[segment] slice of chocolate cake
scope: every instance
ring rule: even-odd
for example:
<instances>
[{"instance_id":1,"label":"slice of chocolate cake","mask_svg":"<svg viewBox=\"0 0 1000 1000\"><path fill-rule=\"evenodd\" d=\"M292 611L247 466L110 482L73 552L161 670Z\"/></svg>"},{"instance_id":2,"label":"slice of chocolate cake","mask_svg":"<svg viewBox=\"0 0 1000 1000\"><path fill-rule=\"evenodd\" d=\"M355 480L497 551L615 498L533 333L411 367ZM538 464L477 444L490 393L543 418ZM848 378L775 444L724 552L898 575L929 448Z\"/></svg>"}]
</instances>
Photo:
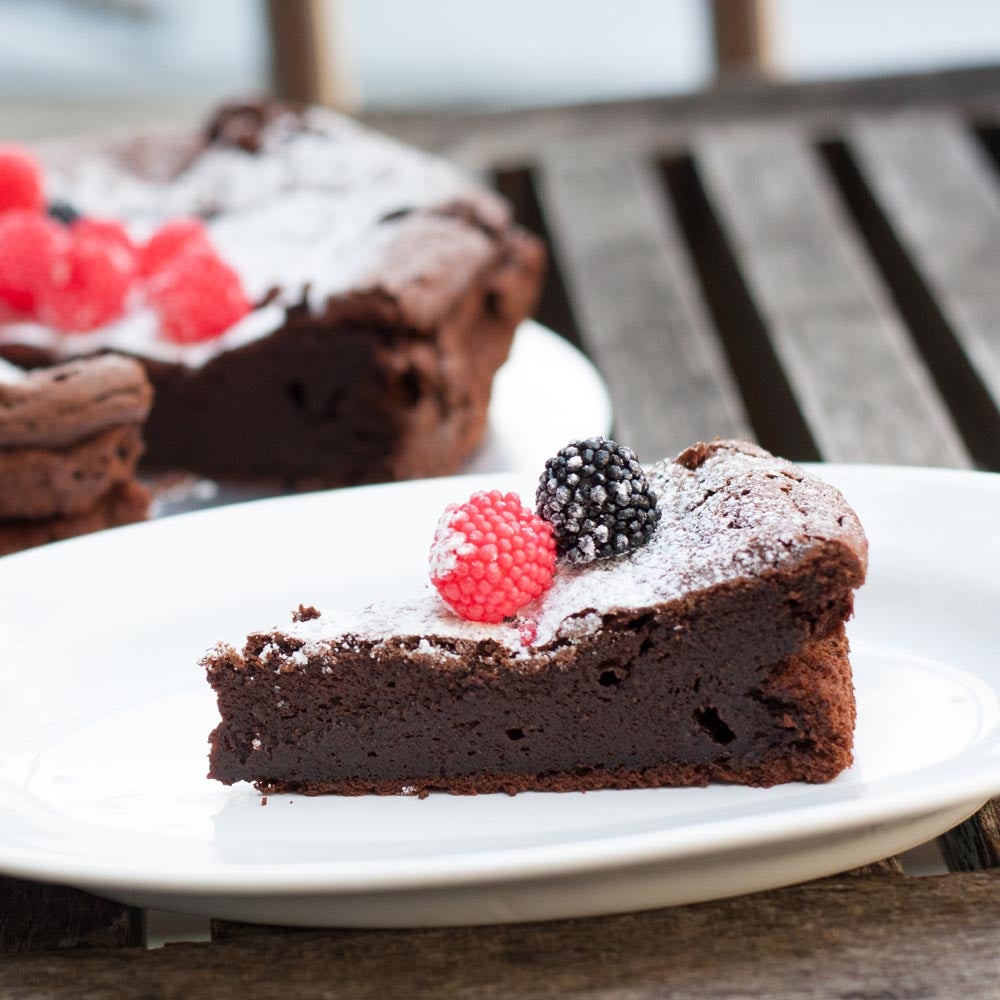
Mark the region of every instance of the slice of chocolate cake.
<instances>
[{"instance_id":1,"label":"slice of chocolate cake","mask_svg":"<svg viewBox=\"0 0 1000 1000\"><path fill-rule=\"evenodd\" d=\"M140 249L165 224L184 219L201 220L220 259L237 272L251 312L214 337L172 334L141 293L123 317L85 333L61 332L32 317L0 322L0 354L22 365L39 365L111 349L141 359L157 393L146 431L146 465L220 478L331 486L446 474L458 470L484 437L493 375L506 358L516 326L531 313L539 291L544 257L540 242L513 223L506 202L443 161L399 144L327 110L267 103L230 106L220 110L204 133L65 143L40 149L48 194L84 216L120 220Z\"/></svg>"},{"instance_id":2,"label":"slice of chocolate cake","mask_svg":"<svg viewBox=\"0 0 1000 1000\"><path fill-rule=\"evenodd\" d=\"M148 512L149 493L134 480L135 466L142 452L142 426L152 402L152 391L141 366L133 360L108 356L27 372L0 360L0 555L46 542L143 519Z\"/></svg>"},{"instance_id":3,"label":"slice of chocolate cake","mask_svg":"<svg viewBox=\"0 0 1000 1000\"><path fill-rule=\"evenodd\" d=\"M514 621L490 625L459 620L430 590L408 602L374 605L351 614L328 614L301 607L290 627L250 635L242 651L220 644L203 661L223 719L211 736L210 776L224 782L253 781L260 790L339 794L567 790L736 782L762 786L797 780L827 782L851 764L855 705L844 625L866 572L867 542L856 516L837 490L750 443L717 440L646 469L661 515L649 543L622 559L563 567L550 589Z\"/></svg>"}]
</instances>

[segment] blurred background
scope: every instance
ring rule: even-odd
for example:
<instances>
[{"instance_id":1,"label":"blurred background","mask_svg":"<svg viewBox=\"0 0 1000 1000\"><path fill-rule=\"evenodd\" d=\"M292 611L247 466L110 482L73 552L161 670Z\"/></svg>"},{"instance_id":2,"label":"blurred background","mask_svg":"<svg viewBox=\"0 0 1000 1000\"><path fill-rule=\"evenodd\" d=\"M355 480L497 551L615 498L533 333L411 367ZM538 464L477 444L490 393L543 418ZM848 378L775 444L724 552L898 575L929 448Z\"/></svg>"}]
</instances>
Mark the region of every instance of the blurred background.
<instances>
[{"instance_id":1,"label":"blurred background","mask_svg":"<svg viewBox=\"0 0 1000 1000\"><path fill-rule=\"evenodd\" d=\"M882 75L1000 62L1000 5L992 0L754 0L508 0L494 5L453 0L211 0L0 0L0 130L22 136L83 129L110 121L126 123L151 116L188 117L220 97L278 88L291 96L317 96L346 109L382 110L438 107L493 108L581 102L692 92L713 85L721 75L748 74L791 81Z\"/></svg>"}]
</instances>

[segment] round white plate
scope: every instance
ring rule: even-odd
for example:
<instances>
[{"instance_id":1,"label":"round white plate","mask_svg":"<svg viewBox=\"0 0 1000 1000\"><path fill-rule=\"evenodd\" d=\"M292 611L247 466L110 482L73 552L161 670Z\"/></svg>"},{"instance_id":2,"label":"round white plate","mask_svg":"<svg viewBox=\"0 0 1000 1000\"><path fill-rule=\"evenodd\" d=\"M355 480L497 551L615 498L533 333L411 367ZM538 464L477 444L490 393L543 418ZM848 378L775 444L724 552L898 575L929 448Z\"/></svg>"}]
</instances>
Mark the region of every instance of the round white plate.
<instances>
[{"instance_id":1,"label":"round white plate","mask_svg":"<svg viewBox=\"0 0 1000 1000\"><path fill-rule=\"evenodd\" d=\"M469 473L521 472L530 474L542 468L547 458L573 439L611 432L612 406L606 386L594 365L565 339L535 321L526 320L517 329L508 359L494 378L485 440L463 470ZM281 489L203 481L185 483L157 497L154 514L161 516L283 494ZM564 383L575 386L573 393L553 393L552 380L555 372Z\"/></svg>"},{"instance_id":2,"label":"round white plate","mask_svg":"<svg viewBox=\"0 0 1000 1000\"><path fill-rule=\"evenodd\" d=\"M765 790L735 787L414 799L271 796L265 808L249 786L225 787L206 779L206 737L215 720L214 700L196 660L210 643L281 621L301 602L330 606L378 599L421 584L433 525L444 503L486 486L531 493L536 476L481 476L304 495L205 511L95 535L0 559L0 871L79 886L141 905L250 921L351 925L455 924L587 915L712 898L821 876L911 847L955 824L1000 788L1000 525L1000 476L920 470L827 466L821 474L842 487L870 532L872 567L851 628L859 703L856 766L827 786L787 785ZM400 522L391 551L360 524Z\"/></svg>"}]
</instances>

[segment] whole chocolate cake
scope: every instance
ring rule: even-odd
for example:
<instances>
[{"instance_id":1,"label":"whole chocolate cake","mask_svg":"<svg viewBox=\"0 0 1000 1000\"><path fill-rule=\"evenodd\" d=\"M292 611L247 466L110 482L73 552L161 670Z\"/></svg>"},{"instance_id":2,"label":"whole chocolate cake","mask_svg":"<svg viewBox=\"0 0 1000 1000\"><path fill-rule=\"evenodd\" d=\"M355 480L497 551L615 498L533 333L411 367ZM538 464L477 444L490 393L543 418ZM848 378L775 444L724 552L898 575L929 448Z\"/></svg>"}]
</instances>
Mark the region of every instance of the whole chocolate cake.
<instances>
[{"instance_id":1,"label":"whole chocolate cake","mask_svg":"<svg viewBox=\"0 0 1000 1000\"><path fill-rule=\"evenodd\" d=\"M210 776L224 782L253 781L260 790L339 794L572 790L736 782L762 786L791 781L827 782L851 764L855 705L844 625L866 572L867 544L859 520L836 489L746 441L699 444L645 470L658 514L647 542L621 558L563 566L546 592L511 620L493 624L461 620L430 589L408 601L373 605L351 613L324 613L302 606L290 626L250 635L242 651L221 643L203 661L223 719L211 736Z\"/></svg>"},{"instance_id":2,"label":"whole chocolate cake","mask_svg":"<svg viewBox=\"0 0 1000 1000\"><path fill-rule=\"evenodd\" d=\"M136 464L142 452L142 426L151 405L152 391L139 363L124 358L106 356L27 373L0 359L0 555L39 544L143 519L149 507L150 495L134 478Z\"/></svg>"},{"instance_id":3,"label":"whole chocolate cake","mask_svg":"<svg viewBox=\"0 0 1000 1000\"><path fill-rule=\"evenodd\" d=\"M204 133L138 136L125 139L59 144L40 149L47 195L76 216L119 220L140 249L160 227L177 219L200 219L220 260L212 265L223 275L234 269L251 308L240 320L210 338L167 328L149 301L135 301L118 319L74 333L72 313L57 330L42 308L32 317L0 317L0 354L29 367L112 350L140 359L157 391L146 432L148 466L183 469L214 477L335 485L443 474L456 471L484 436L492 378L507 356L514 330L533 308L541 282L544 252L536 239L512 223L506 202L438 159L410 149L326 110L268 103L229 106L220 110ZM182 281L172 292L174 304L187 293Z\"/></svg>"}]
</instances>

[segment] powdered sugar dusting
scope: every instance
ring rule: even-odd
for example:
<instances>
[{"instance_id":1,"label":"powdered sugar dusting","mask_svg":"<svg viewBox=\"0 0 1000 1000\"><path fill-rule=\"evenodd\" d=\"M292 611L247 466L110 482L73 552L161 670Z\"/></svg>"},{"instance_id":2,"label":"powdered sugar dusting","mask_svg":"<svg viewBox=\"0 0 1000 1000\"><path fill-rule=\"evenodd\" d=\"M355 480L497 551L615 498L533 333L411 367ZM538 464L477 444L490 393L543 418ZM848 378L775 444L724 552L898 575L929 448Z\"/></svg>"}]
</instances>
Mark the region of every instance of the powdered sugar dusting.
<instances>
[{"instance_id":1,"label":"powdered sugar dusting","mask_svg":"<svg viewBox=\"0 0 1000 1000\"><path fill-rule=\"evenodd\" d=\"M465 533L452 526L458 509L456 505L449 505L438 522L430 553L430 576L435 579L441 579L449 575L457 566L458 556L470 554L473 549Z\"/></svg>"},{"instance_id":2,"label":"powdered sugar dusting","mask_svg":"<svg viewBox=\"0 0 1000 1000\"><path fill-rule=\"evenodd\" d=\"M24 381L27 376L23 370L0 358L0 384L14 385Z\"/></svg>"},{"instance_id":3,"label":"powdered sugar dusting","mask_svg":"<svg viewBox=\"0 0 1000 1000\"><path fill-rule=\"evenodd\" d=\"M161 339L155 316L139 308L117 322L82 336L66 336L34 324L0 324L0 342L25 342L53 349L66 358L105 348L196 367L220 353L270 333L282 325L288 308L305 304L315 313L323 310L332 297L378 286L378 265L406 223L392 220L392 216L451 203L473 192L480 201L487 196L454 167L323 109L308 109L301 118L281 115L261 131L261 149L253 154L223 146L206 147L176 178L143 176L124 164L114 148L97 148L76 156L71 146L53 150L47 161L47 187L52 197L67 201L84 214L122 219L134 239L144 241L166 220L195 215L204 217L210 238L226 261L238 271L251 301L268 302L218 339L195 345L175 345Z\"/></svg>"},{"instance_id":4,"label":"powdered sugar dusting","mask_svg":"<svg viewBox=\"0 0 1000 1000\"><path fill-rule=\"evenodd\" d=\"M549 593L522 610L521 618L537 623L537 634L530 650L522 646L518 621L493 625L463 621L450 612L430 586L405 601L381 603L350 612L331 612L278 631L302 641L307 655L362 642L397 643L408 637L446 651L456 640L492 641L506 648L512 656L536 656L548 647L600 631L605 616L619 611L643 612L717 585L752 577L773 569L790 569L820 543L837 542L865 557L866 545L861 525L838 491L795 466L747 442L724 441L705 446L697 466L666 461L646 469L651 488L656 492L662 516L651 542L626 558L579 566L560 565Z\"/></svg>"}]
</instances>

